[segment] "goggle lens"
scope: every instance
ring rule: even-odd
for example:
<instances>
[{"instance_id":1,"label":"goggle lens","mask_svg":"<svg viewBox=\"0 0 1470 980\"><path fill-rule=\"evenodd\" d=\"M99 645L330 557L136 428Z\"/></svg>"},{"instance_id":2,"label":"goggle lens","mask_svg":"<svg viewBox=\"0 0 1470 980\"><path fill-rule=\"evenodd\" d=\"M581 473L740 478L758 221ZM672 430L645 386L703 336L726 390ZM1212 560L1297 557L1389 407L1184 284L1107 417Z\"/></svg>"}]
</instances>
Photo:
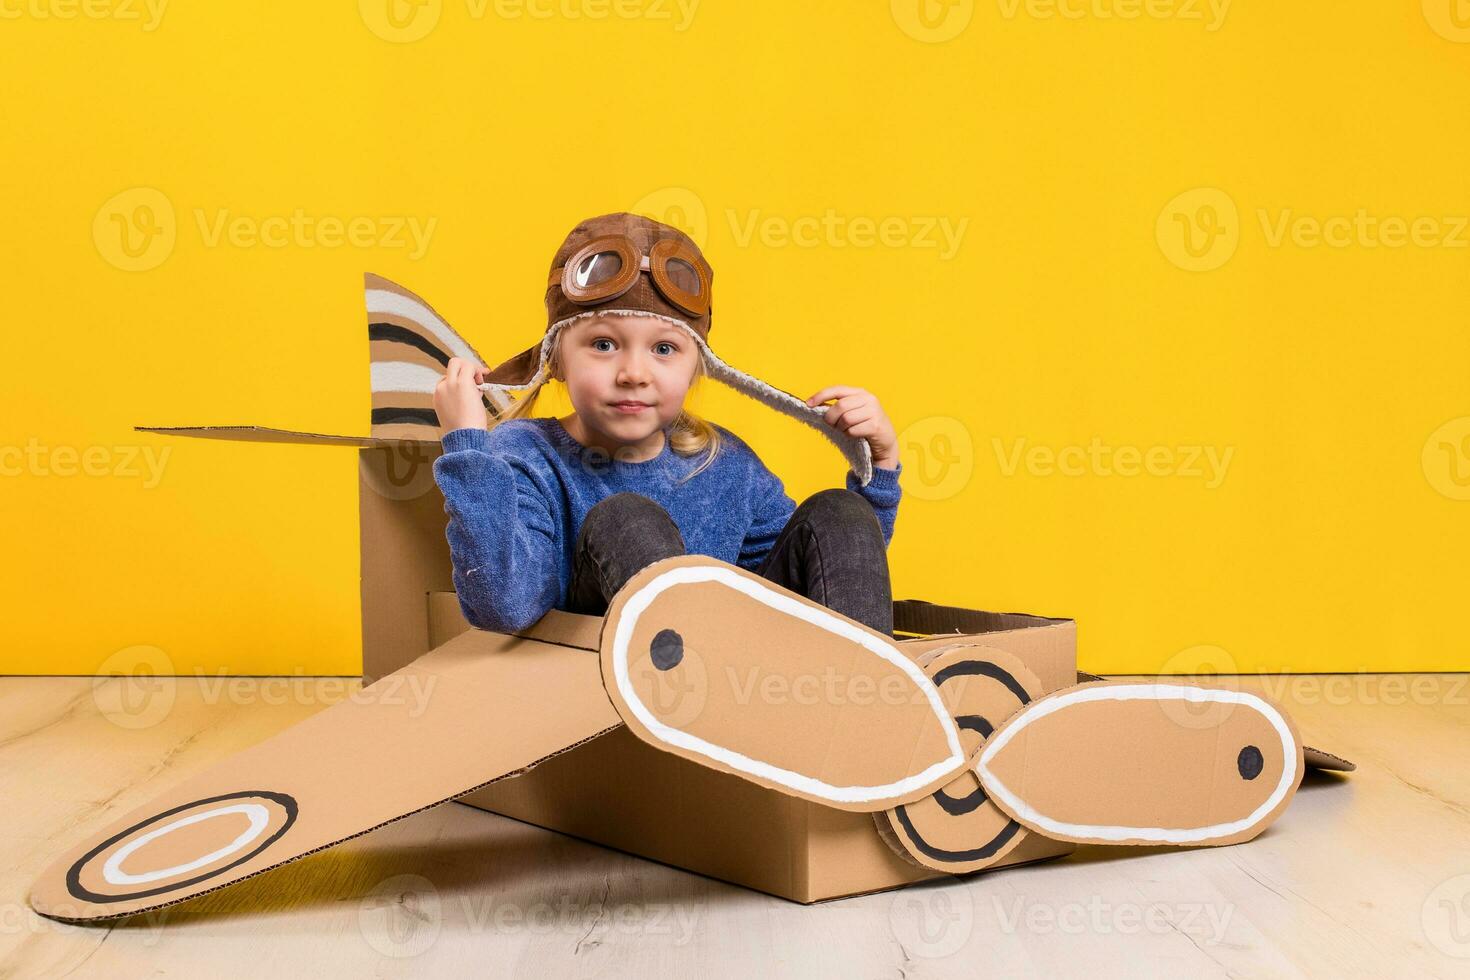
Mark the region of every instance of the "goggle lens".
<instances>
[{"instance_id":1,"label":"goggle lens","mask_svg":"<svg viewBox=\"0 0 1470 980\"><path fill-rule=\"evenodd\" d=\"M573 281L578 288L585 289L594 287L613 278L621 271L623 264L621 256L615 251L606 251L592 254L581 261L575 269Z\"/></svg>"},{"instance_id":2,"label":"goggle lens","mask_svg":"<svg viewBox=\"0 0 1470 980\"><path fill-rule=\"evenodd\" d=\"M675 257L670 257L666 263L666 275L680 290L692 296L699 296L702 290L700 278L694 266L682 259Z\"/></svg>"}]
</instances>

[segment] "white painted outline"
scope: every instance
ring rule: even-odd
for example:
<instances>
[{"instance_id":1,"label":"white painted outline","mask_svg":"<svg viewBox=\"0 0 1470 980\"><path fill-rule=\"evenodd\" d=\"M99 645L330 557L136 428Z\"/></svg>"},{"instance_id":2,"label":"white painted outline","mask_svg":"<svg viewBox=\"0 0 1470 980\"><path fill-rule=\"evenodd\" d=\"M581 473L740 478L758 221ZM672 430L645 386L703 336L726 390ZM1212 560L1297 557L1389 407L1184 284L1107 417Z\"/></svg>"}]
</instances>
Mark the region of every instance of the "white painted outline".
<instances>
[{"instance_id":1,"label":"white painted outline","mask_svg":"<svg viewBox=\"0 0 1470 980\"><path fill-rule=\"evenodd\" d=\"M433 393L438 383L445 376L443 372L415 363L399 361L400 362L373 362L370 366L370 386L372 392L400 392Z\"/></svg>"},{"instance_id":2,"label":"white painted outline","mask_svg":"<svg viewBox=\"0 0 1470 980\"><path fill-rule=\"evenodd\" d=\"M264 805L257 803L240 803L198 812L176 819L129 842L112 854L104 864L101 871L103 878L112 885L127 885L144 884L191 871L215 862L236 852L256 840L270 823L270 812ZM152 841L189 825L235 812L245 812L250 818L250 827L228 845L187 863L134 875L121 870L121 863L138 849Z\"/></svg>"},{"instance_id":3,"label":"white painted outline","mask_svg":"<svg viewBox=\"0 0 1470 980\"><path fill-rule=\"evenodd\" d=\"M476 364L482 363L479 358L453 329L423 303L389 290L378 288L365 289L366 306L368 314L385 313L400 316L419 324L432 333L450 353Z\"/></svg>"},{"instance_id":4,"label":"white painted outline","mask_svg":"<svg viewBox=\"0 0 1470 980\"><path fill-rule=\"evenodd\" d=\"M983 786L1024 823L1064 837L1114 841L1135 840L1177 844L1196 843L1230 836L1256 824L1276 807L1296 783L1298 747L1284 718L1272 705L1253 694L1169 684L1107 685L1084 688L1035 703L987 743L974 764ZM1100 826L1065 823L1046 816L1022 800L987 767L991 760L1019 732L1032 723L1052 713L1079 703L1106 700L1181 700L1196 703L1231 703L1245 706L1265 717L1280 737L1284 763L1281 779L1266 800L1245 819L1200 828L1188 829Z\"/></svg>"},{"instance_id":5,"label":"white painted outline","mask_svg":"<svg viewBox=\"0 0 1470 980\"><path fill-rule=\"evenodd\" d=\"M839 618L763 586L727 568L716 565L679 566L659 574L631 595L621 611L611 653L615 685L627 706L657 740L727 765L731 768L827 801L847 803L887 801L921 789L943 775L959 773L966 762L955 723L945 708L936 687L914 662L879 638ZM905 672L923 692L945 732L951 755L914 775L880 786L835 786L810 776L777 767L707 741L658 721L637 696L628 676L628 647L639 617L659 594L676 585L712 581L728 586L780 612L791 615L858 644Z\"/></svg>"}]
</instances>

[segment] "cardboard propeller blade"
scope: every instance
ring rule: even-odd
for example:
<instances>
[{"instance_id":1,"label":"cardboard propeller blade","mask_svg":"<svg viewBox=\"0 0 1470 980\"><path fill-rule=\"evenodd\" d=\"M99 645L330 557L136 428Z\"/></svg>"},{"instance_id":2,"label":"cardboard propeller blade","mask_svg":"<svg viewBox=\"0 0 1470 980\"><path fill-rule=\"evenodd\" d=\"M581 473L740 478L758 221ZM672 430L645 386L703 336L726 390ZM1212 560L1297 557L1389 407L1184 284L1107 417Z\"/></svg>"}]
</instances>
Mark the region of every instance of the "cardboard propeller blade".
<instances>
[{"instance_id":1,"label":"cardboard propeller blade","mask_svg":"<svg viewBox=\"0 0 1470 980\"><path fill-rule=\"evenodd\" d=\"M973 872L1001 861L1030 833L988 797L974 770L968 767L946 785L926 797L873 815L881 837L902 857L920 866L953 873ZM1037 698L1043 690L1042 682L1018 659L1002 651L975 643L945 648L923 662L924 670L939 690L949 712L961 729L966 756L973 759L998 725Z\"/></svg>"},{"instance_id":2,"label":"cardboard propeller blade","mask_svg":"<svg viewBox=\"0 0 1470 980\"><path fill-rule=\"evenodd\" d=\"M685 555L654 562L631 577L610 604L600 635L604 684L620 716L639 737L664 750L785 793L840 809L871 812L926 796L961 773L967 761L957 727L930 678L887 636L738 566L705 556Z\"/></svg>"},{"instance_id":3,"label":"cardboard propeller blade","mask_svg":"<svg viewBox=\"0 0 1470 980\"><path fill-rule=\"evenodd\" d=\"M472 629L341 702L189 779L116 820L57 859L34 884L29 901L39 914L66 921L108 919L171 905L247 878L514 774L621 724L603 690L594 652Z\"/></svg>"},{"instance_id":4,"label":"cardboard propeller blade","mask_svg":"<svg viewBox=\"0 0 1470 980\"><path fill-rule=\"evenodd\" d=\"M1168 682L1141 683L1103 681L1078 685L1037 700L999 726L976 758L975 770L990 799L1023 825L1054 839L1083 843L1209 845L1237 843L1255 837L1281 813L1296 791L1304 770L1303 748L1293 723L1277 705L1258 695Z\"/></svg>"}]
</instances>

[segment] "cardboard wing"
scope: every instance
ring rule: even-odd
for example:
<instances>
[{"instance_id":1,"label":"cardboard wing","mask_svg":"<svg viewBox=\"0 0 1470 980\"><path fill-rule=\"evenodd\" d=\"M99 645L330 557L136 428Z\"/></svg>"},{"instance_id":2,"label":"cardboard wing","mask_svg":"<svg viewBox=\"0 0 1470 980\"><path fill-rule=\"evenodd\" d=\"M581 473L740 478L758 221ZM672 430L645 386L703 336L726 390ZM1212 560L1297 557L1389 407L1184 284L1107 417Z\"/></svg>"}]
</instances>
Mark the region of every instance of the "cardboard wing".
<instances>
[{"instance_id":1,"label":"cardboard wing","mask_svg":"<svg viewBox=\"0 0 1470 980\"><path fill-rule=\"evenodd\" d=\"M217 764L129 812L58 858L37 881L29 899L36 912L61 920L107 919L170 905L253 876L516 773L621 724L602 691L595 658L589 651L472 629L351 697Z\"/></svg>"},{"instance_id":2,"label":"cardboard wing","mask_svg":"<svg viewBox=\"0 0 1470 980\"><path fill-rule=\"evenodd\" d=\"M115 821L56 860L34 885L29 901L40 914L68 921L107 919L163 907L224 887L527 769L623 723L654 745L783 793L880 816L903 828L902 807L931 811L921 823L950 850L1004 853L1026 832L1119 843L1230 843L1255 835L1280 813L1301 779L1303 755L1293 727L1262 698L1182 730L1168 709L1189 700L1225 704L1189 685L1097 681L1036 698L1039 685L1017 660L971 644L931 651L918 665L881 634L738 567L705 556L680 556L652 564L629 580L604 618L598 652L471 629L334 706L186 781ZM427 699L391 696L407 682L428 693ZM1151 752L1161 765L1141 770L1138 752ZM958 803L960 832L943 825ZM933 860L924 850L900 845L902 852Z\"/></svg>"}]
</instances>

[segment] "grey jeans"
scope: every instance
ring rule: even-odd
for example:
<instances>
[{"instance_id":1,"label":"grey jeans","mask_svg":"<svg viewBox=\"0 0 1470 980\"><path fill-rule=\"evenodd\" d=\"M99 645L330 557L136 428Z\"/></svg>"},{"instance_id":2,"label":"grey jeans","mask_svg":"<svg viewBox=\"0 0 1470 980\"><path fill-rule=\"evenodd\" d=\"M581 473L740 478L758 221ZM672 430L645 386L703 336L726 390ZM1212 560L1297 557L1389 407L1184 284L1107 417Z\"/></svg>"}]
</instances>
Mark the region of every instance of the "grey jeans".
<instances>
[{"instance_id":1,"label":"grey jeans","mask_svg":"<svg viewBox=\"0 0 1470 980\"><path fill-rule=\"evenodd\" d=\"M816 492L797 507L758 570L759 575L891 637L893 633L893 603L886 548L881 528L868 500L844 487ZM656 501L636 493L622 492L605 498L590 509L577 537L567 604L568 611L602 616L610 601L632 575L653 561L687 552L677 524Z\"/></svg>"}]
</instances>

